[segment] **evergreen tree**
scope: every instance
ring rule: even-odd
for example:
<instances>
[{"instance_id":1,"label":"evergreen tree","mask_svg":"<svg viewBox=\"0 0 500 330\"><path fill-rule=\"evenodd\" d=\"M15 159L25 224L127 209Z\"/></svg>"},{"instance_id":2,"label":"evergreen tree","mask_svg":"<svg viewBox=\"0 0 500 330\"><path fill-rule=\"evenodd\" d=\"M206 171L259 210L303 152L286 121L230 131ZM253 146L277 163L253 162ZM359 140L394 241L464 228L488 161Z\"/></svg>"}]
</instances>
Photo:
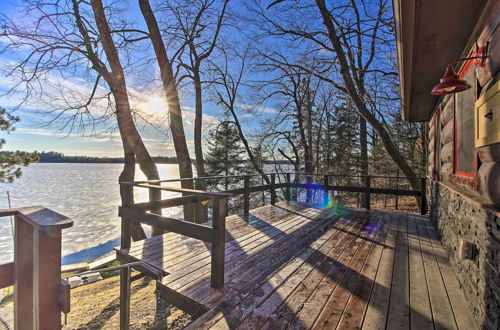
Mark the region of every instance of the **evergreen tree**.
<instances>
[{"instance_id":1,"label":"evergreen tree","mask_svg":"<svg viewBox=\"0 0 500 330\"><path fill-rule=\"evenodd\" d=\"M12 182L22 175L22 171L21 166L27 166L32 162L38 160L38 153L15 152L13 153L4 153L0 154L0 182ZM14 131L13 125L21 119L8 113L5 109L0 107L0 131L8 133ZM5 138L0 138L0 150L6 142Z\"/></svg>"},{"instance_id":2,"label":"evergreen tree","mask_svg":"<svg viewBox=\"0 0 500 330\"><path fill-rule=\"evenodd\" d=\"M231 121L223 121L213 130L209 133L208 148L205 157L206 172L208 176L225 176L240 175L245 172L246 165L242 155L245 155L245 151L241 143L237 129ZM224 182L224 189L229 189L231 184L235 183L236 179L230 179Z\"/></svg>"},{"instance_id":3,"label":"evergreen tree","mask_svg":"<svg viewBox=\"0 0 500 330\"><path fill-rule=\"evenodd\" d=\"M209 138L207 144L207 150L205 154L205 168L207 176L229 176L245 174L247 167L246 161L243 157L246 153L240 139L238 131L232 121L223 121L214 129L209 134ZM236 185L241 185L241 178L226 178L224 179L214 179L207 182L208 189L217 190L227 190ZM231 213L237 213L241 211L242 207L242 202L240 198L231 200L227 210Z\"/></svg>"}]
</instances>

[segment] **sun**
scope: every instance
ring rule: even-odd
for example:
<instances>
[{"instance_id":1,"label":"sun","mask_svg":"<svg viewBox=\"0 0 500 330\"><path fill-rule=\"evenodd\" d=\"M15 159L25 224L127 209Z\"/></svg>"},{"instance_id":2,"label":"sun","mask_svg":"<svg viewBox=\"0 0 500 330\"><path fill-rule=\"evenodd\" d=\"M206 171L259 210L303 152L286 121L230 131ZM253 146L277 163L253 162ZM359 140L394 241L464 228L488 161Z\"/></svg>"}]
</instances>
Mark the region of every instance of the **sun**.
<instances>
[{"instance_id":1,"label":"sun","mask_svg":"<svg viewBox=\"0 0 500 330\"><path fill-rule=\"evenodd\" d=\"M165 101L161 97L157 96L151 96L146 98L145 102L138 103L138 107L143 111L147 113L154 114L166 114L168 109L167 110L167 105Z\"/></svg>"}]
</instances>

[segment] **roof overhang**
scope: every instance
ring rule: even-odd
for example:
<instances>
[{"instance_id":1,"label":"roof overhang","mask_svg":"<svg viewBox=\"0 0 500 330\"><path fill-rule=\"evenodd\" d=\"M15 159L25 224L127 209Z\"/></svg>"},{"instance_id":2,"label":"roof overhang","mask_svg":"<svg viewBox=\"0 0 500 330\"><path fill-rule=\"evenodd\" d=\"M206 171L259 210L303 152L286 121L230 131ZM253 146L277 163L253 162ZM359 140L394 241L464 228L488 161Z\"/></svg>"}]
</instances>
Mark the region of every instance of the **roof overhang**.
<instances>
[{"instance_id":1,"label":"roof overhang","mask_svg":"<svg viewBox=\"0 0 500 330\"><path fill-rule=\"evenodd\" d=\"M432 89L439 81L449 63L454 59L459 57L464 50L484 7L488 0L393 0L393 5L395 21L401 96L403 104L402 111L403 119L410 121L429 121L439 97L430 94Z\"/></svg>"}]
</instances>

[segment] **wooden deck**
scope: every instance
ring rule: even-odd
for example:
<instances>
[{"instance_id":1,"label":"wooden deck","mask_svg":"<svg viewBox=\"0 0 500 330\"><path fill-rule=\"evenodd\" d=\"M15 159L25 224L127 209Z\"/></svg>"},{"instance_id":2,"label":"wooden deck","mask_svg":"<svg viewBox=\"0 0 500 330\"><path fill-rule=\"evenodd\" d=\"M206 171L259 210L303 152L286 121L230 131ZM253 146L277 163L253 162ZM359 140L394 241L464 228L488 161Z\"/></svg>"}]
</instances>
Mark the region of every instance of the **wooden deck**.
<instances>
[{"instance_id":1,"label":"wooden deck","mask_svg":"<svg viewBox=\"0 0 500 330\"><path fill-rule=\"evenodd\" d=\"M168 301L197 318L187 328L240 329L316 328L331 329L339 328L392 329L477 329L438 236L427 217L415 214L386 211L332 208L323 210L297 203L280 202L276 205L268 205L252 210L247 218L232 215L226 219L225 284L221 290L210 287L210 244L172 233L133 243L130 249L119 251L118 256L123 261L141 260L163 271L165 275L160 286L160 292Z\"/></svg>"}]
</instances>

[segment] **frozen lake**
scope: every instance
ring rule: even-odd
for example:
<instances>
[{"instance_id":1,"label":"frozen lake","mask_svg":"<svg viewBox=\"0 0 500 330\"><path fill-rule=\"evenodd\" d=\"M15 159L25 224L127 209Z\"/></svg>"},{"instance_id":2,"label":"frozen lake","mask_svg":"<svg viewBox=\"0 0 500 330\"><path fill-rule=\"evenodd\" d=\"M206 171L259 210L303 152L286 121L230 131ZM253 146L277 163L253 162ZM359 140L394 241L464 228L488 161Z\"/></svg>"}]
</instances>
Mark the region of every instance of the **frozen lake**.
<instances>
[{"instance_id":1,"label":"frozen lake","mask_svg":"<svg viewBox=\"0 0 500 330\"><path fill-rule=\"evenodd\" d=\"M70 163L35 163L24 169L24 175L12 184L0 184L0 208L8 208L7 191L9 191L12 207L19 207L35 205L42 205L73 219L74 226L63 231L63 249L64 263L70 263L84 260L106 252L119 244L117 240L120 234L120 221L117 215L120 200L118 180L123 164L92 164ZM13 260L12 229L10 219L5 217L0 219L0 264ZM174 164L159 164L160 178L165 179L179 177L178 166ZM136 201L147 201L147 190L136 188ZM144 180L142 173L137 169L136 180ZM168 195L164 192L164 197L173 195Z\"/></svg>"}]
</instances>

